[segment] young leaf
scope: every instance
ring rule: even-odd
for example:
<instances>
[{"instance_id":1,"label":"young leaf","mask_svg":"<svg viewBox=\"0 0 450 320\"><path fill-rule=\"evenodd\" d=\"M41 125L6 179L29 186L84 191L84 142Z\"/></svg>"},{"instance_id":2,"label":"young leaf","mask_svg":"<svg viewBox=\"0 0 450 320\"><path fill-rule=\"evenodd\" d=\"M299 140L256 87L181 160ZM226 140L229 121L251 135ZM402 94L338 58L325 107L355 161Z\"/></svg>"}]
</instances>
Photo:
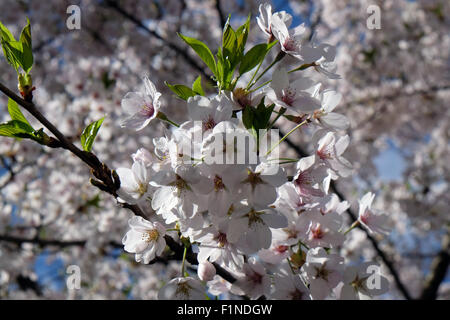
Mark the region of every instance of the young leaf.
<instances>
[{"instance_id":1,"label":"young leaf","mask_svg":"<svg viewBox=\"0 0 450 320\"><path fill-rule=\"evenodd\" d=\"M186 86L180 84L172 85L167 82L164 83L180 98L184 100L186 100L190 97L196 96L197 94L193 90Z\"/></svg>"},{"instance_id":2,"label":"young leaf","mask_svg":"<svg viewBox=\"0 0 450 320\"><path fill-rule=\"evenodd\" d=\"M18 71L20 66L21 66L22 54L22 45L20 42L16 41L9 41L2 38L1 43L4 54L7 61L11 66L13 66L16 71Z\"/></svg>"},{"instance_id":3,"label":"young leaf","mask_svg":"<svg viewBox=\"0 0 450 320\"><path fill-rule=\"evenodd\" d=\"M30 72L34 61L32 52L31 47L26 46L28 45L23 45L23 48L21 60L21 65L23 69L27 74Z\"/></svg>"},{"instance_id":4,"label":"young leaf","mask_svg":"<svg viewBox=\"0 0 450 320\"><path fill-rule=\"evenodd\" d=\"M106 117L102 117L102 118L92 123L85 128L82 133L81 138L81 143L83 150L90 152L92 150L93 144L97 135L98 132L105 118Z\"/></svg>"},{"instance_id":5,"label":"young leaf","mask_svg":"<svg viewBox=\"0 0 450 320\"><path fill-rule=\"evenodd\" d=\"M236 34L237 42L237 51L239 55L239 57L242 57L247 39L249 33L250 25L250 21L251 15L250 13L245 23L238 28L235 33Z\"/></svg>"},{"instance_id":6,"label":"young leaf","mask_svg":"<svg viewBox=\"0 0 450 320\"><path fill-rule=\"evenodd\" d=\"M27 24L23 29L21 32L20 38L20 42L24 45L26 45L30 48L32 48L31 32L31 28L29 19L27 17Z\"/></svg>"},{"instance_id":7,"label":"young leaf","mask_svg":"<svg viewBox=\"0 0 450 320\"><path fill-rule=\"evenodd\" d=\"M22 138L26 138L35 140L39 142L37 137L34 134L34 130L30 131L30 128L28 124L20 121L18 120L12 120L8 122L0 124L0 136L3 136L16 138L20 139Z\"/></svg>"},{"instance_id":8,"label":"young leaf","mask_svg":"<svg viewBox=\"0 0 450 320\"><path fill-rule=\"evenodd\" d=\"M237 40L235 32L229 23L229 19L228 19L223 36L222 44L224 56L229 58L229 59L232 63L233 64L237 55Z\"/></svg>"},{"instance_id":9,"label":"young leaf","mask_svg":"<svg viewBox=\"0 0 450 320\"><path fill-rule=\"evenodd\" d=\"M202 87L201 82L201 76L198 76L194 82L192 86L192 90L197 94L200 95L205 96L205 93Z\"/></svg>"},{"instance_id":10,"label":"young leaf","mask_svg":"<svg viewBox=\"0 0 450 320\"><path fill-rule=\"evenodd\" d=\"M26 73L29 73L33 64L32 44L31 35L31 28L29 19L27 17L27 24L23 29L20 36L20 41L22 44L22 67Z\"/></svg>"},{"instance_id":11,"label":"young leaf","mask_svg":"<svg viewBox=\"0 0 450 320\"><path fill-rule=\"evenodd\" d=\"M192 38L181 35L183 34L178 33L179 36L196 52L206 65L210 68L214 75L216 74L216 63L213 55L211 51L204 43L199 40Z\"/></svg>"},{"instance_id":12,"label":"young leaf","mask_svg":"<svg viewBox=\"0 0 450 320\"><path fill-rule=\"evenodd\" d=\"M25 127L28 127L28 132L33 132L34 130L25 117L18 106L18 105L15 101L10 98L9 97L8 104L8 111L10 115L12 120L17 120L23 123L24 123Z\"/></svg>"},{"instance_id":13,"label":"young leaf","mask_svg":"<svg viewBox=\"0 0 450 320\"><path fill-rule=\"evenodd\" d=\"M1 38L7 41L15 41L15 39L14 37L7 27L5 26L0 22L0 32Z\"/></svg>"}]
</instances>

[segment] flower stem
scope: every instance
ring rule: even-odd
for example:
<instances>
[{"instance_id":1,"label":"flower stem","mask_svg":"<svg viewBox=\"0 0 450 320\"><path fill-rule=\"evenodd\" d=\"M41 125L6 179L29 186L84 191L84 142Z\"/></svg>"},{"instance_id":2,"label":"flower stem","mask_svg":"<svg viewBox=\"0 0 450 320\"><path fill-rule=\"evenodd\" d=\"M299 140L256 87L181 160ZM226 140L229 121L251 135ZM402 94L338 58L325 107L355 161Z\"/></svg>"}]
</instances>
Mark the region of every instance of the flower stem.
<instances>
[{"instance_id":1,"label":"flower stem","mask_svg":"<svg viewBox=\"0 0 450 320\"><path fill-rule=\"evenodd\" d=\"M360 224L359 220L357 220L344 232L344 236L345 235L349 232L356 227L360 225Z\"/></svg>"},{"instance_id":2,"label":"flower stem","mask_svg":"<svg viewBox=\"0 0 450 320\"><path fill-rule=\"evenodd\" d=\"M266 156L270 154L280 143L286 139L289 135L308 122L308 120L305 120L299 124L290 131L275 144L266 154Z\"/></svg>"},{"instance_id":3,"label":"flower stem","mask_svg":"<svg viewBox=\"0 0 450 320\"><path fill-rule=\"evenodd\" d=\"M164 113L160 112L159 111L156 117L161 120L165 121L176 127L180 127L180 125L170 120Z\"/></svg>"},{"instance_id":4,"label":"flower stem","mask_svg":"<svg viewBox=\"0 0 450 320\"><path fill-rule=\"evenodd\" d=\"M255 79L253 83L252 84L250 80L250 85L246 88L249 89L254 86L263 75L268 71L277 63L283 59L286 54L285 52L281 51L280 51L271 64Z\"/></svg>"},{"instance_id":5,"label":"flower stem","mask_svg":"<svg viewBox=\"0 0 450 320\"><path fill-rule=\"evenodd\" d=\"M292 70L288 71L288 73L292 73L298 71L304 70L310 67L313 67L317 65L314 62L309 64L304 64L299 67ZM272 80L268 80L256 88L249 91L251 93L258 90L263 87L272 82Z\"/></svg>"},{"instance_id":6,"label":"flower stem","mask_svg":"<svg viewBox=\"0 0 450 320\"><path fill-rule=\"evenodd\" d=\"M185 277L185 264L186 258L187 248L185 245L184 249L182 261L181 271L182 277Z\"/></svg>"}]
</instances>

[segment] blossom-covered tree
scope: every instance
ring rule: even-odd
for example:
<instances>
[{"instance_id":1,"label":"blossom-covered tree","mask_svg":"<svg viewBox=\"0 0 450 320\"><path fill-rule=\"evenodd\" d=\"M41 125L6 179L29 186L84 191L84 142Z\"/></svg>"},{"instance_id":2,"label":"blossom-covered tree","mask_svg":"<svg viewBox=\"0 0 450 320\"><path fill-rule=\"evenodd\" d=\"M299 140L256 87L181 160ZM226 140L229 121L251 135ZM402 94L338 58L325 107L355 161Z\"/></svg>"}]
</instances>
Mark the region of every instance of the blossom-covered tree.
<instances>
[{"instance_id":1,"label":"blossom-covered tree","mask_svg":"<svg viewBox=\"0 0 450 320\"><path fill-rule=\"evenodd\" d=\"M4 59L0 60L2 97L0 135L1 170L0 175L0 298L202 299L209 296L281 299L448 298L446 275L449 262L448 178L448 112L444 102L449 90L449 4L445 1L276 1L272 3L229 1L92 1L80 1L81 29L72 31L66 27L68 1L6 1L0 16ZM36 262L46 256L68 265L80 266L82 288L55 290L36 276ZM406 167L396 180L382 179L374 160L394 143ZM381 11L381 29L368 29L366 21L370 4L377 4ZM368 268L372 264L381 267L382 289L372 290ZM278 140L272 145L262 144L275 130L280 128ZM249 150L226 137L230 135L247 139Z\"/></svg>"}]
</instances>

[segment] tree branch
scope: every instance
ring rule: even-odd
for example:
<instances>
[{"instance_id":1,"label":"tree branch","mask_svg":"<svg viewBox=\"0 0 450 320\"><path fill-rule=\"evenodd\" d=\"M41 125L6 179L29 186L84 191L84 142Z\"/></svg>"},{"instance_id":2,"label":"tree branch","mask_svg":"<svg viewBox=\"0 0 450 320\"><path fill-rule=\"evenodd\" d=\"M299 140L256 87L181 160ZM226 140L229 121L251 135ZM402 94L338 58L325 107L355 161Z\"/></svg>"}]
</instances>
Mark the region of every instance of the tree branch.
<instances>
[{"instance_id":1,"label":"tree branch","mask_svg":"<svg viewBox=\"0 0 450 320\"><path fill-rule=\"evenodd\" d=\"M0 82L0 90L9 97L15 101L29 112L57 137L61 147L70 151L74 154L89 166L90 166L94 175L99 181L91 179L91 182L102 190L111 194L117 199L117 191L120 187L120 182L119 177L112 172L103 162L102 164L93 153L82 151L74 145L51 123L39 111L34 104L21 98L2 84ZM19 243L27 242L36 243L42 245L54 245L69 246L73 245L84 246L85 240L81 241L63 242L56 240L43 240L38 238L32 239L19 239L7 236L1 236L0 240L2 240ZM179 260L183 258L184 247L178 243L172 238L166 235L165 238L167 244ZM120 203L121 206L130 210L136 215L140 216L146 219L148 218L138 205L133 205L126 203ZM217 265L216 270L219 275L231 282L235 279L224 269ZM197 255L190 249L187 254L187 261L193 264L198 264Z\"/></svg>"},{"instance_id":2,"label":"tree branch","mask_svg":"<svg viewBox=\"0 0 450 320\"><path fill-rule=\"evenodd\" d=\"M444 281L450 262L450 239L449 228L447 228L447 232L444 236L442 242L442 248L438 255L434 259L431 266L431 270L425 282L420 298L422 300L435 300L437 297L438 290L442 281Z\"/></svg>"},{"instance_id":3,"label":"tree branch","mask_svg":"<svg viewBox=\"0 0 450 320\"><path fill-rule=\"evenodd\" d=\"M215 5L219 18L222 30L225 26L226 22L225 16L222 10L221 5L221 0L215 0Z\"/></svg>"},{"instance_id":4,"label":"tree branch","mask_svg":"<svg viewBox=\"0 0 450 320\"><path fill-rule=\"evenodd\" d=\"M187 54L187 51L179 47L161 36L161 35L145 26L139 19L121 7L116 1L112 0L105 0L105 5L114 10L125 18L134 23L138 27L145 31L150 35L161 41L169 48L174 51L178 54L183 57L188 64L202 74L206 79L208 81L212 83L210 76L205 71L196 61Z\"/></svg>"}]
</instances>

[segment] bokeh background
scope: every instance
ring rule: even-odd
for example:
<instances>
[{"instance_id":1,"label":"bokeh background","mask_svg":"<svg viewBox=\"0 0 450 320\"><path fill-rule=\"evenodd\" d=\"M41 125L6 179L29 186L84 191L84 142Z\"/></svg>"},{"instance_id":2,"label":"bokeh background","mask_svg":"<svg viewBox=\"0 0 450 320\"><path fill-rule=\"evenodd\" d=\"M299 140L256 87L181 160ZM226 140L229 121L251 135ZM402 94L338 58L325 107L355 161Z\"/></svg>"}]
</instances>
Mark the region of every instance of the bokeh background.
<instances>
[{"instance_id":1,"label":"bokeh background","mask_svg":"<svg viewBox=\"0 0 450 320\"><path fill-rule=\"evenodd\" d=\"M391 283L391 291L380 298L393 299L450 299L449 252L449 188L450 82L450 2L443 0L406 1L346 0L272 0L274 11L284 10L293 15L293 26L305 22L310 39L315 32L317 40L337 46L337 71L343 79L330 80L312 70L305 71L307 75L342 93L344 97L337 110L349 117L351 144L346 156L355 166L354 176L337 182L333 189L351 203L355 213L358 198L368 191L377 193L375 207L390 213L392 232L388 237L367 238L367 233L355 229L341 250L346 258L360 261L377 260ZM104 0L62 1L1 0L0 20L17 36L29 17L31 21L35 63L32 73L35 87L34 100L44 113L66 135L77 143L83 127L107 114L94 148L95 153L112 168L131 165L131 153L142 147L151 147L151 138L163 134L164 125L150 126L138 134L119 128L118 121L124 116L119 103L126 92L140 90L142 76L148 75L163 94L162 100L166 112L175 120L183 120L186 111L184 103L173 96L163 82L189 84L199 75L210 76L194 53L176 35L176 31L200 39L214 49L218 47L223 26L230 13L232 26L243 24L249 12L253 16L249 44L266 41L255 22L261 0L169 0L109 1ZM110 196L101 194L88 182L89 170L67 152L45 148L29 141L0 137L0 299L154 299L162 283L177 272L179 261L162 261L149 266L136 264L132 256L124 253L120 242L126 230L129 212L118 207ZM296 135L283 151L294 156L311 151L310 135ZM75 264L82 269L82 289L68 292L65 284L67 266ZM15 74L2 56L0 60L0 82L13 89L18 85ZM69 30L66 25L68 5L77 4L81 10L81 29ZM381 14L381 29L367 29L367 7L378 4ZM6 97L0 96L0 121L7 121ZM291 129L290 123L281 123L280 130Z\"/></svg>"}]
</instances>

